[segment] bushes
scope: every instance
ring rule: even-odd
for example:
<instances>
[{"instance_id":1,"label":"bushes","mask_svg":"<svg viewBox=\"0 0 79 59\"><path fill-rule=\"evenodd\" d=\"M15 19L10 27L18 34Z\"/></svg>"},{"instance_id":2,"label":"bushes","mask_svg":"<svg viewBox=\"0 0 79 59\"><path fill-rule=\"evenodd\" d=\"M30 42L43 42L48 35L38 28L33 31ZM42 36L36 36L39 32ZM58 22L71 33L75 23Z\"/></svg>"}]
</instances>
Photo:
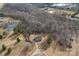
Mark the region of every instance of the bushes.
<instances>
[{"instance_id":1,"label":"bushes","mask_svg":"<svg viewBox=\"0 0 79 59\"><path fill-rule=\"evenodd\" d=\"M7 49L7 47L3 44L2 46L2 50L1 48L0 53L4 52L6 49L7 51L6 54L5 52L5 56L11 54L9 53L13 50L10 48L8 48L8 50Z\"/></svg>"},{"instance_id":2,"label":"bushes","mask_svg":"<svg viewBox=\"0 0 79 59\"><path fill-rule=\"evenodd\" d=\"M3 35L7 35L7 33L5 32L3 32Z\"/></svg>"},{"instance_id":3,"label":"bushes","mask_svg":"<svg viewBox=\"0 0 79 59\"><path fill-rule=\"evenodd\" d=\"M20 39L19 38L15 39L17 40L14 45L18 44L20 41Z\"/></svg>"},{"instance_id":4,"label":"bushes","mask_svg":"<svg viewBox=\"0 0 79 59\"><path fill-rule=\"evenodd\" d=\"M4 38L4 36L5 38L7 34L4 30L4 32L1 32L0 35L0 39Z\"/></svg>"},{"instance_id":5,"label":"bushes","mask_svg":"<svg viewBox=\"0 0 79 59\"><path fill-rule=\"evenodd\" d=\"M52 42L53 38L51 34L48 34L48 37L46 41L42 43L41 48L40 46L41 49L45 50L50 47L50 45Z\"/></svg>"},{"instance_id":6,"label":"bushes","mask_svg":"<svg viewBox=\"0 0 79 59\"><path fill-rule=\"evenodd\" d=\"M52 42L53 37L52 37L50 33L48 36L47 44L49 44L49 46Z\"/></svg>"},{"instance_id":7,"label":"bushes","mask_svg":"<svg viewBox=\"0 0 79 59\"><path fill-rule=\"evenodd\" d=\"M0 39L2 39L2 35L0 35Z\"/></svg>"},{"instance_id":8,"label":"bushes","mask_svg":"<svg viewBox=\"0 0 79 59\"><path fill-rule=\"evenodd\" d=\"M13 29L15 34L22 33L23 33L23 28L19 25L18 25Z\"/></svg>"},{"instance_id":9,"label":"bushes","mask_svg":"<svg viewBox=\"0 0 79 59\"><path fill-rule=\"evenodd\" d=\"M8 48L7 53L6 51L5 56L10 54L12 50L11 48Z\"/></svg>"},{"instance_id":10,"label":"bushes","mask_svg":"<svg viewBox=\"0 0 79 59\"><path fill-rule=\"evenodd\" d=\"M6 50L6 46L4 45L2 45L2 51L1 49L0 53Z\"/></svg>"},{"instance_id":11,"label":"bushes","mask_svg":"<svg viewBox=\"0 0 79 59\"><path fill-rule=\"evenodd\" d=\"M6 49L6 46L4 45L2 45L3 51Z\"/></svg>"},{"instance_id":12,"label":"bushes","mask_svg":"<svg viewBox=\"0 0 79 59\"><path fill-rule=\"evenodd\" d=\"M46 48L50 47L50 45L52 42L52 38L51 34L48 34L48 37L46 45L45 43L44 49L48 49Z\"/></svg>"},{"instance_id":13,"label":"bushes","mask_svg":"<svg viewBox=\"0 0 79 59\"><path fill-rule=\"evenodd\" d=\"M21 41L19 40L21 39L17 38L17 43Z\"/></svg>"},{"instance_id":14,"label":"bushes","mask_svg":"<svg viewBox=\"0 0 79 59\"><path fill-rule=\"evenodd\" d=\"M3 38L5 38L6 37L8 33L4 31L3 34Z\"/></svg>"}]
</instances>

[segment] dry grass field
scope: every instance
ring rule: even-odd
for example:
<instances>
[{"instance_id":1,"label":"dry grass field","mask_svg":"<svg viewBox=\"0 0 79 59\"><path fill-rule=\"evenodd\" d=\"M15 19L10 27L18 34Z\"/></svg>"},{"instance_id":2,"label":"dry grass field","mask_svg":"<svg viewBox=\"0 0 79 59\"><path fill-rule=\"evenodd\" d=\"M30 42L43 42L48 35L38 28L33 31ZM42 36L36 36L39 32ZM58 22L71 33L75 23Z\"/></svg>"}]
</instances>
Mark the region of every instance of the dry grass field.
<instances>
[{"instance_id":1,"label":"dry grass field","mask_svg":"<svg viewBox=\"0 0 79 59\"><path fill-rule=\"evenodd\" d=\"M75 13L74 11L60 10L61 9L51 8L38 8L31 5L33 4L3 4L5 5L1 4L0 5L0 10L1 8L0 13L0 56L79 56L79 19L75 19L70 16ZM79 17L79 15L76 16Z\"/></svg>"}]
</instances>

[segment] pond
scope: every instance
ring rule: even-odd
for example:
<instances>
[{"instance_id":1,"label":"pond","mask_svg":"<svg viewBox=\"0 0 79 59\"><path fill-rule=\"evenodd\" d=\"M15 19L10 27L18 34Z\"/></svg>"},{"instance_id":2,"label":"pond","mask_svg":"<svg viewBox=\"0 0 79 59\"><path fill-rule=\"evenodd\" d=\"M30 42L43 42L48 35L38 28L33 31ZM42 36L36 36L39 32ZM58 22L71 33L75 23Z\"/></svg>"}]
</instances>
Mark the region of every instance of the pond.
<instances>
[{"instance_id":1,"label":"pond","mask_svg":"<svg viewBox=\"0 0 79 59\"><path fill-rule=\"evenodd\" d=\"M7 23L5 29L7 31L11 31L17 26L19 22L13 22L11 23Z\"/></svg>"}]
</instances>

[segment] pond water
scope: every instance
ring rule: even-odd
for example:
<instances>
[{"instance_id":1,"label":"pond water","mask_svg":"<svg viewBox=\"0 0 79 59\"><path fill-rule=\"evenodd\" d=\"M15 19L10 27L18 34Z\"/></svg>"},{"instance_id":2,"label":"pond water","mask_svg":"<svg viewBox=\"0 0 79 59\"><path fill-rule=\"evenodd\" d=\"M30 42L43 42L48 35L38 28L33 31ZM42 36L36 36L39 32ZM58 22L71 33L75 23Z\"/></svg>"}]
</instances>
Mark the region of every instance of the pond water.
<instances>
[{"instance_id":1,"label":"pond water","mask_svg":"<svg viewBox=\"0 0 79 59\"><path fill-rule=\"evenodd\" d=\"M17 26L19 22L14 22L12 23L7 23L5 29L7 31L11 31Z\"/></svg>"}]
</instances>

